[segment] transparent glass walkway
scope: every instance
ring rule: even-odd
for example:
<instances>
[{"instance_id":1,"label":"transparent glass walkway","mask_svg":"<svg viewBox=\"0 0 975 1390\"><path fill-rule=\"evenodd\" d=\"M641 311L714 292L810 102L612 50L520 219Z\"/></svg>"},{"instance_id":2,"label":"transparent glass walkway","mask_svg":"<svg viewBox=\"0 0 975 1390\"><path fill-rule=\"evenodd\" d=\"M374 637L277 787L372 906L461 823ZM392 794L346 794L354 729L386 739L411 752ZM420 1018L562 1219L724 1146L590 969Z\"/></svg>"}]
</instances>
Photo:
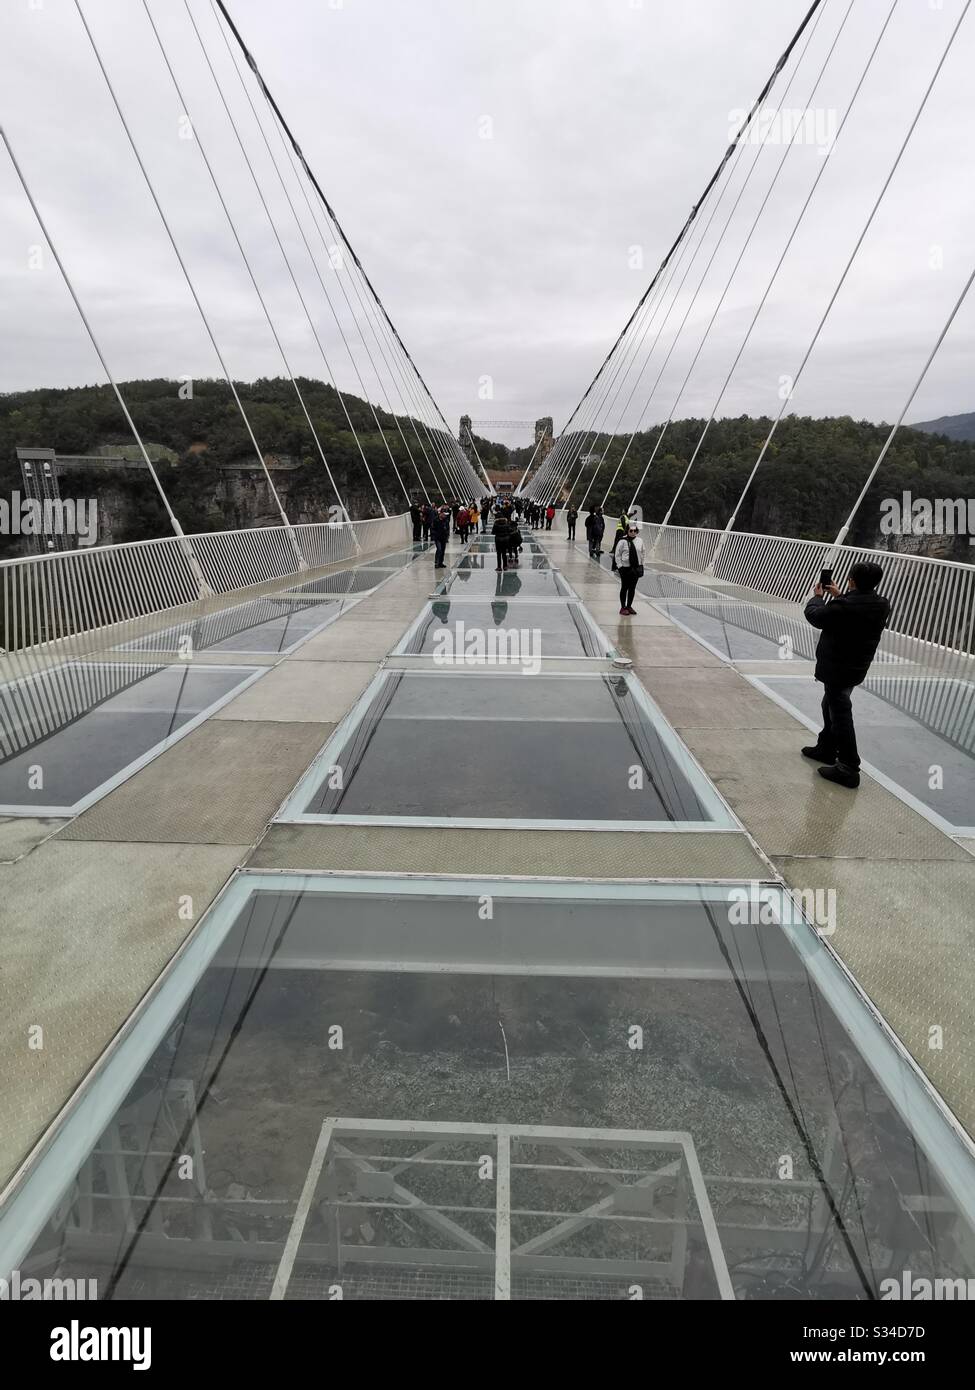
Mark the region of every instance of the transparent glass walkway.
<instances>
[{"instance_id":1,"label":"transparent glass walkway","mask_svg":"<svg viewBox=\"0 0 975 1390\"><path fill-rule=\"evenodd\" d=\"M490 543L476 539L432 592L428 559L404 555L381 588L356 577L347 591L373 595L333 625L319 611L336 591L315 578L300 586L302 607L269 616L260 598L233 616L165 628L138 650L158 661L134 689L175 679L170 645L192 635L191 696L181 710L212 715L186 742L251 722L251 748L269 722L313 730L269 818L234 871L0 1204L0 1255L24 1277L95 1279L100 1298L425 1298L876 1299L889 1278L975 1278L975 1165L970 1144L912 1058L861 993L831 940L845 907L825 890L796 902L749 830L750 809L727 780L707 773L711 747L681 723L703 686L741 721L717 649L729 622L678 579L651 575L636 627L611 620L612 588L554 536L528 542L517 569L498 575ZM191 781L166 746L62 832L77 849L136 834L142 816L162 839L157 800L163 772ZM748 685L775 729L802 733L781 704ZM745 650L765 660L764 633L730 623ZM215 651L234 651L246 689L233 689ZM114 700L149 706L127 688L97 706L110 719ZM276 640L273 670L256 661Z\"/></svg>"}]
</instances>

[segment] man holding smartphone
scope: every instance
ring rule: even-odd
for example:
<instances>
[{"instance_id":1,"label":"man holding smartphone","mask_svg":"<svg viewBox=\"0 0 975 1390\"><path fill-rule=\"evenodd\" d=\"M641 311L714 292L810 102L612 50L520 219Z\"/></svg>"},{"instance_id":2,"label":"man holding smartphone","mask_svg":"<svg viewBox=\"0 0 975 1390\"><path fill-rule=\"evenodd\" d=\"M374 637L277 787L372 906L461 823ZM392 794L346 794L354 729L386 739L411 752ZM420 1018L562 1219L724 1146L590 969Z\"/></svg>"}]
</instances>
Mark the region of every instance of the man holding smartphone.
<instances>
[{"instance_id":1,"label":"man holding smartphone","mask_svg":"<svg viewBox=\"0 0 975 1390\"><path fill-rule=\"evenodd\" d=\"M851 789L858 787L860 762L855 735L851 698L853 689L864 681L890 617L890 602L876 592L884 573L880 565L866 560L852 566L844 595L832 580L832 571L824 571L805 609L805 619L822 632L816 648L815 679L825 685L822 705L824 725L815 745L802 748L802 755L825 764L817 770L825 779Z\"/></svg>"}]
</instances>

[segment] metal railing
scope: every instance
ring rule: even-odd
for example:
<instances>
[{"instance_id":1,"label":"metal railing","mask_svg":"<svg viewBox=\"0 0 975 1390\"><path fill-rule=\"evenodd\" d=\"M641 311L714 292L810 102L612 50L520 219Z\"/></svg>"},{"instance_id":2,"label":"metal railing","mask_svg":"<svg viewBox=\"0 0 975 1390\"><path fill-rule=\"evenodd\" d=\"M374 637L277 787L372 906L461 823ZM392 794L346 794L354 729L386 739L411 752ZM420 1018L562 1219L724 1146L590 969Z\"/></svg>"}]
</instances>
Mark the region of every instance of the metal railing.
<instances>
[{"instance_id":1,"label":"metal railing","mask_svg":"<svg viewBox=\"0 0 975 1390\"><path fill-rule=\"evenodd\" d=\"M966 655L975 654L975 566L923 556L761 534L677 527L646 523L643 530L649 557L746 588L768 597L798 603L807 598L823 567L832 566L835 580L842 587L854 563L868 559L882 565L884 573L880 591L891 601L892 615L886 646L907 659L923 659L918 643Z\"/></svg>"},{"instance_id":2,"label":"metal railing","mask_svg":"<svg viewBox=\"0 0 975 1390\"><path fill-rule=\"evenodd\" d=\"M408 514L362 521L277 526L187 535L0 561L0 647L8 651L21 651L191 603L210 594L224 594L377 553L409 542L412 534Z\"/></svg>"}]
</instances>

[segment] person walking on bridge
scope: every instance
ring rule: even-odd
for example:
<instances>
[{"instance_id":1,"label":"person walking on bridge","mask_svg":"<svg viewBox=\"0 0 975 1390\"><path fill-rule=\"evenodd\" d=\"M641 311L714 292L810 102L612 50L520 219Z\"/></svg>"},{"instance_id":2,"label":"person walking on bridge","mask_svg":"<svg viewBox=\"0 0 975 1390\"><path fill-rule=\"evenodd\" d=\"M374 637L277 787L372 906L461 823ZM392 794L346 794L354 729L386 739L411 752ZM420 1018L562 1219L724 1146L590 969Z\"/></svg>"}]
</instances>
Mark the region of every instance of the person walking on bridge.
<instances>
[{"instance_id":1,"label":"person walking on bridge","mask_svg":"<svg viewBox=\"0 0 975 1390\"><path fill-rule=\"evenodd\" d=\"M629 523L624 537L617 543L614 555L614 567L619 571L621 584L620 593L620 615L633 616L636 611L633 606L637 584L644 574L644 544L635 523Z\"/></svg>"},{"instance_id":2,"label":"person walking on bridge","mask_svg":"<svg viewBox=\"0 0 975 1390\"><path fill-rule=\"evenodd\" d=\"M432 538L436 547L434 569L445 568L445 551L450 535L450 509L444 504L435 514L431 525Z\"/></svg>"},{"instance_id":3,"label":"person walking on bridge","mask_svg":"<svg viewBox=\"0 0 975 1390\"><path fill-rule=\"evenodd\" d=\"M495 511L495 518L492 530L495 542L497 560L496 571L507 569L508 553L511 535L511 525L503 508L499 506Z\"/></svg>"},{"instance_id":4,"label":"person walking on bridge","mask_svg":"<svg viewBox=\"0 0 975 1390\"><path fill-rule=\"evenodd\" d=\"M602 552L602 541L605 529L605 522L601 508L598 506L587 514L585 525L589 547L589 557L598 560Z\"/></svg>"},{"instance_id":5,"label":"person walking on bridge","mask_svg":"<svg viewBox=\"0 0 975 1390\"><path fill-rule=\"evenodd\" d=\"M547 508L545 513L546 521L545 529L549 532L552 528L556 513L554 503L550 503Z\"/></svg>"},{"instance_id":6,"label":"person walking on bridge","mask_svg":"<svg viewBox=\"0 0 975 1390\"><path fill-rule=\"evenodd\" d=\"M422 510L420 504L415 501L410 505L410 514L412 525L412 538L414 543L421 541L422 529Z\"/></svg>"},{"instance_id":7,"label":"person walking on bridge","mask_svg":"<svg viewBox=\"0 0 975 1390\"><path fill-rule=\"evenodd\" d=\"M805 620L822 632L816 647L815 679L825 687L822 703L823 727L815 744L801 748L804 756L824 764L818 770L820 777L852 790L859 786L860 759L856 740L851 698L853 689L864 681L890 618L890 602L876 592L884 573L880 565L872 561L854 563L843 595L835 584L817 584L804 612Z\"/></svg>"},{"instance_id":8,"label":"person walking on bridge","mask_svg":"<svg viewBox=\"0 0 975 1390\"><path fill-rule=\"evenodd\" d=\"M567 518L568 540L574 542L575 538L576 524L578 514L578 508L573 503L567 510Z\"/></svg>"}]
</instances>

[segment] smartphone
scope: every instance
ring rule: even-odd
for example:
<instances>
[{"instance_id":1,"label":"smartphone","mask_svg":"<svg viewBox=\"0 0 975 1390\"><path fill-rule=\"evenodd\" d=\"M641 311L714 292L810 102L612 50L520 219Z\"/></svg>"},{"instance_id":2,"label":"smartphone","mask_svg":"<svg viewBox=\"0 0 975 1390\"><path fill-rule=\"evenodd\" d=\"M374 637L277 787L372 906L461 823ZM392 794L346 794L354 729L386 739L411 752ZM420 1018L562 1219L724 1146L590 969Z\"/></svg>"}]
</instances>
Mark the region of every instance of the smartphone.
<instances>
[{"instance_id":1,"label":"smartphone","mask_svg":"<svg viewBox=\"0 0 975 1390\"><path fill-rule=\"evenodd\" d=\"M832 568L824 568L821 573L820 580L820 584L824 589L828 589L833 582L833 572Z\"/></svg>"}]
</instances>

